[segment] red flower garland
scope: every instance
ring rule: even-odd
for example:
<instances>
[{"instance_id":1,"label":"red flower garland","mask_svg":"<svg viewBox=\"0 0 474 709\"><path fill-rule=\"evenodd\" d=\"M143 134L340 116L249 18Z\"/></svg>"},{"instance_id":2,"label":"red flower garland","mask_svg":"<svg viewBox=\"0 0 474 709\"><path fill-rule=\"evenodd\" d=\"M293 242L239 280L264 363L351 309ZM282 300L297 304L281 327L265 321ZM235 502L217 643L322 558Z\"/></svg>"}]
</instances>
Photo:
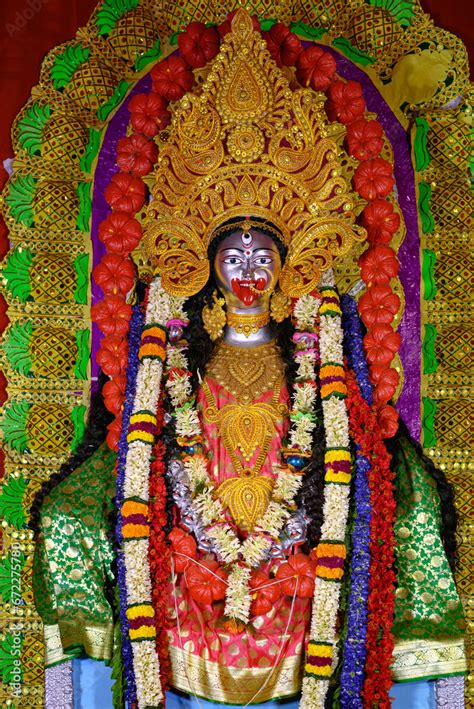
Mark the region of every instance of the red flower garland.
<instances>
[{"instance_id":1,"label":"red flower garland","mask_svg":"<svg viewBox=\"0 0 474 709\"><path fill-rule=\"evenodd\" d=\"M116 295L109 295L101 301L91 307L91 317L104 335L109 335L126 336L129 330L129 323L132 312L132 306L126 303L123 297Z\"/></svg>"},{"instance_id":2,"label":"red flower garland","mask_svg":"<svg viewBox=\"0 0 474 709\"><path fill-rule=\"evenodd\" d=\"M169 101L178 101L188 91L192 88L195 82L195 78L190 66L183 58L175 56L171 56L153 67L150 73L153 83L153 91Z\"/></svg>"},{"instance_id":3,"label":"red flower garland","mask_svg":"<svg viewBox=\"0 0 474 709\"><path fill-rule=\"evenodd\" d=\"M107 218L103 220L99 226L99 238L105 245L109 253L123 255L127 255L137 247L142 235L142 228L138 221L129 215L134 210L130 209L130 212L114 211ZM131 203L131 198L124 197L120 199L121 204L126 199ZM141 209L141 204L137 210Z\"/></svg>"},{"instance_id":4,"label":"red flower garland","mask_svg":"<svg viewBox=\"0 0 474 709\"><path fill-rule=\"evenodd\" d=\"M180 33L178 37L178 46L182 56L192 68L202 68L211 60L216 56L219 50L220 38L218 30L214 27L208 27L202 22L195 21L190 23L184 32Z\"/></svg>"},{"instance_id":5,"label":"red flower garland","mask_svg":"<svg viewBox=\"0 0 474 709\"><path fill-rule=\"evenodd\" d=\"M133 97L129 104L129 110L131 114L130 123L134 130L150 138L155 136L168 125L171 119L171 114L167 107L168 105L167 101L160 95L154 92L147 94L139 94Z\"/></svg>"},{"instance_id":6,"label":"red flower garland","mask_svg":"<svg viewBox=\"0 0 474 709\"><path fill-rule=\"evenodd\" d=\"M152 170L157 158L157 147L154 142L144 135L137 133L120 139L117 144L117 164L123 172L128 172L137 177L142 177L150 173Z\"/></svg>"},{"instance_id":7,"label":"red flower garland","mask_svg":"<svg viewBox=\"0 0 474 709\"><path fill-rule=\"evenodd\" d=\"M336 61L330 53L323 50L319 47L314 46L304 49L296 60L296 77L299 83L306 87L310 86L314 91L322 91L328 89L335 76L337 66Z\"/></svg>"},{"instance_id":8,"label":"red flower garland","mask_svg":"<svg viewBox=\"0 0 474 709\"><path fill-rule=\"evenodd\" d=\"M380 123L375 120L367 121L363 117L354 121L348 125L346 139L349 154L361 161L379 156L383 146L383 140L384 132Z\"/></svg>"},{"instance_id":9,"label":"red flower garland","mask_svg":"<svg viewBox=\"0 0 474 709\"><path fill-rule=\"evenodd\" d=\"M327 114L330 120L337 120L345 125L361 117L365 111L365 101L363 95L361 84L356 81L348 81L336 80L330 86L327 94L328 98L326 105Z\"/></svg>"},{"instance_id":10,"label":"red flower garland","mask_svg":"<svg viewBox=\"0 0 474 709\"><path fill-rule=\"evenodd\" d=\"M141 209L145 202L146 190L143 180L128 173L123 173L119 172L112 177L110 182L104 192L104 196L107 202L115 212L124 212L128 215L135 213ZM142 235L140 231L138 238Z\"/></svg>"},{"instance_id":11,"label":"red flower garland","mask_svg":"<svg viewBox=\"0 0 474 709\"><path fill-rule=\"evenodd\" d=\"M150 482L149 493L150 497L149 510L150 517L149 560L152 584L152 602L155 613L156 625L156 647L159 658L161 684L164 694L170 674L171 667L167 631L170 626L169 607L169 579L171 571L171 557L170 548L167 542L165 528L167 521L166 505L167 493L164 480L165 468L164 458L165 446L159 435L163 427L163 420L164 414L162 400L160 395L157 411L156 441L153 448L153 458L150 470Z\"/></svg>"},{"instance_id":12,"label":"red flower garland","mask_svg":"<svg viewBox=\"0 0 474 709\"><path fill-rule=\"evenodd\" d=\"M354 374L348 371L346 381L348 389L347 404L351 435L360 448L360 452L370 461L370 468L368 475L372 509L370 529L371 540L370 544L371 558L368 605L369 617L366 640L367 653L365 671L366 676L363 690L364 706L388 709L391 705L389 693L392 681L390 668L394 644L392 632L394 613L395 573L393 569L394 557L394 534L393 529L396 505L393 494L393 484L394 474L390 468L390 457L384 444L376 416L360 393Z\"/></svg>"}]
</instances>

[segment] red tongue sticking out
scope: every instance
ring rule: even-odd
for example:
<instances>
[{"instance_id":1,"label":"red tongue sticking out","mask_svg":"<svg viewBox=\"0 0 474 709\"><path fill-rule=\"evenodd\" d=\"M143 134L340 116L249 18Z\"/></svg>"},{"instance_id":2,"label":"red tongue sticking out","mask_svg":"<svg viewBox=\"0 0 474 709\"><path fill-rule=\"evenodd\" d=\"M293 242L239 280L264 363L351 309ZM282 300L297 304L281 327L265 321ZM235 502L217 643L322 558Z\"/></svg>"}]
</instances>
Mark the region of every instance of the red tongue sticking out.
<instances>
[{"instance_id":1,"label":"red tongue sticking out","mask_svg":"<svg viewBox=\"0 0 474 709\"><path fill-rule=\"evenodd\" d=\"M255 281L251 280L245 281L236 278L231 280L232 291L245 305L250 306L259 296L255 291L250 289L250 286L257 290L263 291L265 287L266 282L264 278L259 278Z\"/></svg>"}]
</instances>

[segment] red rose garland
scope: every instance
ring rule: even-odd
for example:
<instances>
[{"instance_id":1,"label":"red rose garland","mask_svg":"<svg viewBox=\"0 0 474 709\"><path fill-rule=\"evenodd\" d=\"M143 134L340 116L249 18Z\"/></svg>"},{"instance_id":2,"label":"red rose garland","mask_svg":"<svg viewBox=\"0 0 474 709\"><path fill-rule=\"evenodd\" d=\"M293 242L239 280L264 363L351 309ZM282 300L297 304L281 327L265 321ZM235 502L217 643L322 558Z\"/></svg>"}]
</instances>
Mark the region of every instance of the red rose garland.
<instances>
[{"instance_id":1,"label":"red rose garland","mask_svg":"<svg viewBox=\"0 0 474 709\"><path fill-rule=\"evenodd\" d=\"M390 457L383 442L375 414L360 393L354 374L349 372L346 380L348 391L347 404L351 435L360 448L360 453L370 461L368 477L371 499L372 513L370 527L370 546L371 560L368 603L369 621L367 629L366 646L367 651L363 694L364 706L386 708L392 706L388 695L392 682L390 669L394 644L392 632L394 605L395 573L393 569L394 555L394 537L393 528L396 504L394 499L392 482L394 475L390 467Z\"/></svg>"}]
</instances>

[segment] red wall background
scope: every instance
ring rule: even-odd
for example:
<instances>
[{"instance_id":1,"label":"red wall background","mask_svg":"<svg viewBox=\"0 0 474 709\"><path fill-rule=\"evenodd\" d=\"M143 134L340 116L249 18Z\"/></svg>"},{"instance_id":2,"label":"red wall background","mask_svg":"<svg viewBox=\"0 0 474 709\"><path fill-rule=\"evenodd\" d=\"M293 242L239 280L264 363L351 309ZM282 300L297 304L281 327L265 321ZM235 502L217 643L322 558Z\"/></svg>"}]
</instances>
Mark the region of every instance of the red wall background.
<instances>
[{"instance_id":1,"label":"red wall background","mask_svg":"<svg viewBox=\"0 0 474 709\"><path fill-rule=\"evenodd\" d=\"M28 99L32 86L38 82L40 65L43 56L53 47L75 36L77 28L85 24L98 0L0 0L0 188L7 177L2 162L11 155L10 126L16 114ZM422 0L423 8L431 14L437 25L442 26L462 38L466 45L472 62L474 55L474 0ZM3 224L0 217L0 261L8 248L8 242ZM0 333L5 323L5 304L0 295ZM0 374L0 402L3 381Z\"/></svg>"}]
</instances>

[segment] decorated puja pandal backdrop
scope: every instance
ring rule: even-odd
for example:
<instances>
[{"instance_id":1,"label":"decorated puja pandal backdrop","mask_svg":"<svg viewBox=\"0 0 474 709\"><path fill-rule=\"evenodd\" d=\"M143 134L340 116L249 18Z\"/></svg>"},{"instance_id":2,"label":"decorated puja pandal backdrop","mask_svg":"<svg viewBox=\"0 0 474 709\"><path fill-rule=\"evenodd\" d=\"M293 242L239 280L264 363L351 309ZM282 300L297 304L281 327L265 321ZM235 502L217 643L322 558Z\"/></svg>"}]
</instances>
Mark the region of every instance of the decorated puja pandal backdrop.
<instances>
[{"instance_id":1,"label":"decorated puja pandal backdrop","mask_svg":"<svg viewBox=\"0 0 474 709\"><path fill-rule=\"evenodd\" d=\"M203 32L203 24L186 29L191 22L222 24L228 13L245 4L234 1L104 0L74 39L52 50L44 59L39 83L13 125L14 171L2 195L3 216L10 232L11 250L3 263L2 278L10 323L3 335L0 363L8 381L8 397L0 421L6 458L0 493L3 543L0 561L0 706L69 706L72 702L69 663L46 672L55 682L45 682L42 626L32 600L32 534L27 527L30 504L41 483L56 473L82 435L98 362L111 378L108 394L109 408L119 415L124 391L123 367L113 365L126 359L126 335L132 307L124 299L133 282L133 260L144 278L151 275L140 241L147 182L163 144L174 101L204 77L202 67L218 53L218 42L205 44L203 59L191 57L192 33ZM468 475L473 378L469 371L472 252L470 241L472 202L468 173L470 112L467 55L461 40L434 25L417 2L406 0L321 0L251 0L244 5L256 17L270 51L274 53L290 30L300 38L308 59L307 67L287 42L280 58L289 77L326 94L334 139L345 143L351 157L344 168L361 198L362 223L372 235L335 266L339 290L357 292L362 319L367 327L366 350L385 352L385 366L371 369L379 415L393 421L387 402L394 395L401 415L454 486L459 517L459 564L456 577L468 620L472 620L469 530L473 494ZM321 47L337 62L337 77L327 70L328 80L315 85L311 72L321 55ZM363 135L357 121L363 114L374 135ZM390 316L382 324L371 315L379 307ZM416 653L409 651L398 662L416 663ZM110 440L119 435L119 416L110 429ZM380 269L388 275L381 285L373 274ZM259 149L253 135L244 149ZM172 67L159 63L173 55ZM72 543L66 552L73 558L76 551ZM472 701L472 684L465 687Z\"/></svg>"}]
</instances>

